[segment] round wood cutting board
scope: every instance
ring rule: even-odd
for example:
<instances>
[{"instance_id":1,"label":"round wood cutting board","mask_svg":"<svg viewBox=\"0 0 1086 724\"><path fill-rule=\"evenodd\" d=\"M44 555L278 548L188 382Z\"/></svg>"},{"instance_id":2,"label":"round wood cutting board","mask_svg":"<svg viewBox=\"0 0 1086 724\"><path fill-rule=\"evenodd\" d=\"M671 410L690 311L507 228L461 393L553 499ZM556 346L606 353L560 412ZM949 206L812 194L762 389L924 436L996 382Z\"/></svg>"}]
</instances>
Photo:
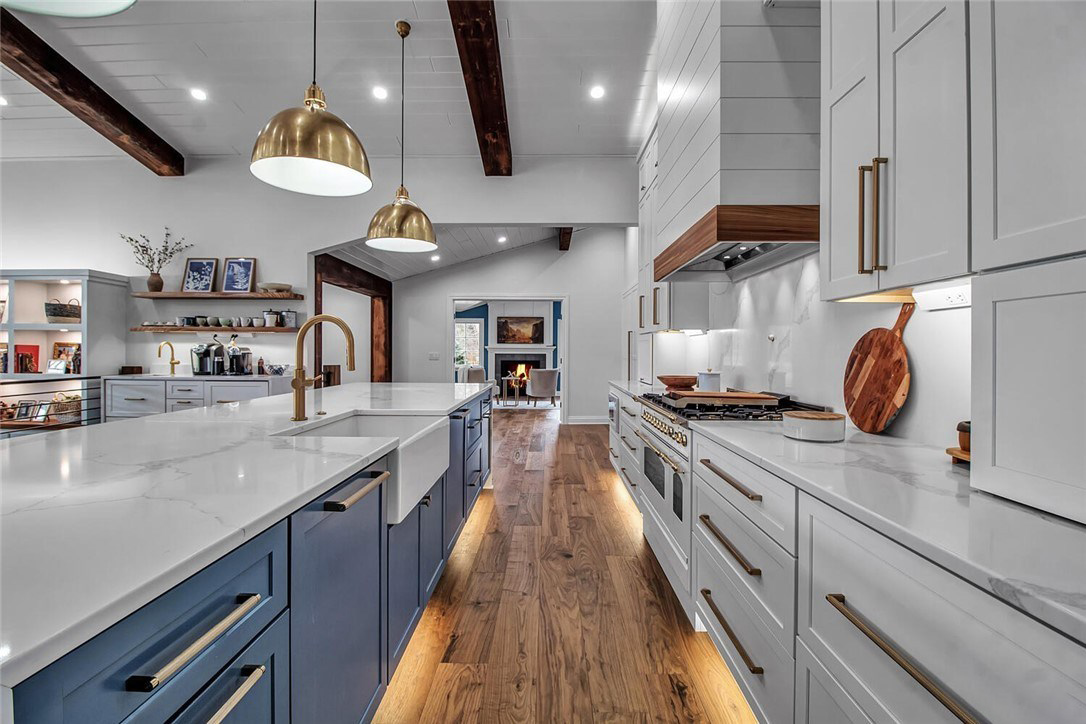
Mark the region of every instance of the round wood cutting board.
<instances>
[{"instance_id":1,"label":"round wood cutting board","mask_svg":"<svg viewBox=\"0 0 1086 724\"><path fill-rule=\"evenodd\" d=\"M902 339L903 330L915 308L915 303L904 303L892 329L875 328L863 335L853 348L847 363L844 378L844 399L848 416L858 428L869 433L881 433L894 419L906 401L910 385L910 376L907 351Z\"/></svg>"}]
</instances>

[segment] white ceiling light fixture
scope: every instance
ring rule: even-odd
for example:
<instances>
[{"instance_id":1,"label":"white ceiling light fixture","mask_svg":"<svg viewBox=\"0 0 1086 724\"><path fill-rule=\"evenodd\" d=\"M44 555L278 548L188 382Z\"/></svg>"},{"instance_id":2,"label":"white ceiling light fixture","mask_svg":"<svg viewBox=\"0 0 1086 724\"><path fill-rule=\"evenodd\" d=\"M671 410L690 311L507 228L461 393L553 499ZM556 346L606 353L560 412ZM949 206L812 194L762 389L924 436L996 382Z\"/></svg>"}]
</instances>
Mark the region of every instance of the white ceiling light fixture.
<instances>
[{"instance_id":1,"label":"white ceiling light fixture","mask_svg":"<svg viewBox=\"0 0 1086 724\"><path fill-rule=\"evenodd\" d=\"M431 261L435 262L440 260L440 255L435 254L430 257Z\"/></svg>"},{"instance_id":2,"label":"white ceiling light fixture","mask_svg":"<svg viewBox=\"0 0 1086 724\"><path fill-rule=\"evenodd\" d=\"M0 0L0 6L19 11L36 14L66 17L102 17L120 13L135 4L136 0Z\"/></svg>"},{"instance_id":3,"label":"white ceiling light fixture","mask_svg":"<svg viewBox=\"0 0 1086 724\"><path fill-rule=\"evenodd\" d=\"M605 90L603 86L599 85L595 85L590 89L589 93L592 99L602 99L605 95Z\"/></svg>"},{"instance_id":4,"label":"white ceiling light fixture","mask_svg":"<svg viewBox=\"0 0 1086 724\"><path fill-rule=\"evenodd\" d=\"M306 91L302 107L293 107L277 113L260 132L253 147L250 170L261 181L286 190L318 196L338 197L358 195L370 190L372 183L368 158L360 140L348 124L328 110L325 95L316 81L317 20L315 0L313 11L313 81Z\"/></svg>"},{"instance_id":5,"label":"white ceiling light fixture","mask_svg":"<svg viewBox=\"0 0 1086 724\"><path fill-rule=\"evenodd\" d=\"M373 86L372 93L375 98L379 100L383 100L387 99L388 95L387 89L382 86Z\"/></svg>"},{"instance_id":6,"label":"white ceiling light fixture","mask_svg":"<svg viewBox=\"0 0 1086 724\"><path fill-rule=\"evenodd\" d=\"M438 247L432 223L423 210L410 198L404 184L404 161L406 150L405 123L405 43L412 27L407 21L401 20L396 22L396 29L401 39L401 169L400 182L393 202L379 209L372 218L366 236L365 244L369 247L387 251L412 253L437 251Z\"/></svg>"},{"instance_id":7,"label":"white ceiling light fixture","mask_svg":"<svg viewBox=\"0 0 1086 724\"><path fill-rule=\"evenodd\" d=\"M199 101L205 101L208 99L208 95L206 91L200 88L190 88L190 95L195 99Z\"/></svg>"},{"instance_id":8,"label":"white ceiling light fixture","mask_svg":"<svg viewBox=\"0 0 1086 724\"><path fill-rule=\"evenodd\" d=\"M508 240L506 236L499 236L497 239L498 243L504 243Z\"/></svg>"},{"instance_id":9,"label":"white ceiling light fixture","mask_svg":"<svg viewBox=\"0 0 1086 724\"><path fill-rule=\"evenodd\" d=\"M8 103L7 99L1 96L0 97L0 106L6 106L9 104Z\"/></svg>"}]
</instances>

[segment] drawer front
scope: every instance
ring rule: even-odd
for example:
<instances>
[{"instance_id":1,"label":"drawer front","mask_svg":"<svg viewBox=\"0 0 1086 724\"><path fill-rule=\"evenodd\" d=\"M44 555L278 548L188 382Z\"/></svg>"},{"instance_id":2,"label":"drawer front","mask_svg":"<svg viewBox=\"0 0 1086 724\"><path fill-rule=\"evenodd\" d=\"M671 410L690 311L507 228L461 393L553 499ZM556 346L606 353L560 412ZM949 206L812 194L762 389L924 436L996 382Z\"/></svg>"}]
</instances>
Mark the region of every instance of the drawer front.
<instances>
[{"instance_id":1,"label":"drawer front","mask_svg":"<svg viewBox=\"0 0 1086 724\"><path fill-rule=\"evenodd\" d=\"M482 416L482 402L481 398L477 398L469 403L466 407L468 411L465 420L465 448L470 449L481 437L483 431Z\"/></svg>"},{"instance_id":2,"label":"drawer front","mask_svg":"<svg viewBox=\"0 0 1086 724\"><path fill-rule=\"evenodd\" d=\"M632 454L623 449L619 454L619 458L617 462L618 472L623 484L638 505L640 505L640 497L637 493L641 480L641 476Z\"/></svg>"},{"instance_id":3,"label":"drawer front","mask_svg":"<svg viewBox=\"0 0 1086 724\"><path fill-rule=\"evenodd\" d=\"M958 707L992 721L1086 722L1086 650L990 595L805 494L800 504L799 635L811 651L871 718L878 720L940 722L957 720L951 709ZM926 688L879 646L884 646L913 662L931 678Z\"/></svg>"},{"instance_id":4,"label":"drawer front","mask_svg":"<svg viewBox=\"0 0 1086 724\"><path fill-rule=\"evenodd\" d=\"M117 417L134 417L165 412L165 383L160 381L117 381L109 380L107 384L107 415Z\"/></svg>"},{"instance_id":5,"label":"drawer front","mask_svg":"<svg viewBox=\"0 0 1086 724\"><path fill-rule=\"evenodd\" d=\"M287 606L287 525L283 521L148 604L14 689L15 721L35 724L117 722L138 710L146 721L164 721L202 688ZM159 683L149 680L157 674Z\"/></svg>"},{"instance_id":6,"label":"drawer front","mask_svg":"<svg viewBox=\"0 0 1086 724\"><path fill-rule=\"evenodd\" d=\"M797 510L797 491L792 485L700 434L695 434L693 463L696 474L785 549L794 555L796 550L795 533Z\"/></svg>"},{"instance_id":7,"label":"drawer front","mask_svg":"<svg viewBox=\"0 0 1086 724\"><path fill-rule=\"evenodd\" d=\"M289 611L283 614L220 673L203 692L172 719L170 724L205 724L210 721L241 722L256 724L276 724L289 721L289 692L290 670L289 641ZM144 717L136 716L134 721L142 721ZM161 720L147 719L148 722Z\"/></svg>"},{"instance_id":8,"label":"drawer front","mask_svg":"<svg viewBox=\"0 0 1086 724\"><path fill-rule=\"evenodd\" d=\"M695 546L694 600L698 615L746 695L748 702L760 721L775 724L793 721L794 662L791 656L785 655L775 638L764 631L753 612L737 595L737 589L728 581L726 573L713 559L707 548L700 544Z\"/></svg>"},{"instance_id":9,"label":"drawer front","mask_svg":"<svg viewBox=\"0 0 1086 724\"><path fill-rule=\"evenodd\" d=\"M623 421L620 422L619 437L619 443L623 451L629 454L634 462L634 469L641 472L642 448L643 444L640 439L635 433L640 427L639 423L628 424Z\"/></svg>"},{"instance_id":10,"label":"drawer front","mask_svg":"<svg viewBox=\"0 0 1086 724\"><path fill-rule=\"evenodd\" d=\"M477 444L475 448L467 455L464 461L464 485L465 507L465 518L470 509L485 483L483 476L485 467L483 458L485 450L483 444Z\"/></svg>"},{"instance_id":11,"label":"drawer front","mask_svg":"<svg viewBox=\"0 0 1086 724\"><path fill-rule=\"evenodd\" d=\"M620 421L636 427L640 426L641 405L628 395L624 393L619 393L619 408L618 413Z\"/></svg>"},{"instance_id":12,"label":"drawer front","mask_svg":"<svg viewBox=\"0 0 1086 724\"><path fill-rule=\"evenodd\" d=\"M622 447L618 432L612 429L609 434L609 459L613 465L617 470L620 465L620 454Z\"/></svg>"},{"instance_id":13,"label":"drawer front","mask_svg":"<svg viewBox=\"0 0 1086 724\"><path fill-rule=\"evenodd\" d=\"M268 390L267 383L262 381L252 382L210 382L206 384L205 400L207 404L220 404L254 399L267 396Z\"/></svg>"},{"instance_id":14,"label":"drawer front","mask_svg":"<svg viewBox=\"0 0 1086 724\"><path fill-rule=\"evenodd\" d=\"M166 381L166 393L168 398L175 399L198 399L202 400L204 396L204 381Z\"/></svg>"},{"instance_id":15,"label":"drawer front","mask_svg":"<svg viewBox=\"0 0 1086 724\"><path fill-rule=\"evenodd\" d=\"M872 721L809 650L801 640L796 640L796 663L795 724L870 724Z\"/></svg>"},{"instance_id":16,"label":"drawer front","mask_svg":"<svg viewBox=\"0 0 1086 724\"><path fill-rule=\"evenodd\" d=\"M669 534L657 511L647 497L656 493L645 483L637 488L639 505L643 519L643 533L645 538L666 575L677 598L688 608L691 600L691 569L688 558Z\"/></svg>"},{"instance_id":17,"label":"drawer front","mask_svg":"<svg viewBox=\"0 0 1086 724\"><path fill-rule=\"evenodd\" d=\"M167 400L167 412L173 412L197 408L204 406L202 399L196 400L189 400L185 399L179 400Z\"/></svg>"},{"instance_id":18,"label":"drawer front","mask_svg":"<svg viewBox=\"0 0 1086 724\"><path fill-rule=\"evenodd\" d=\"M754 613L766 633L775 638L786 654L793 655L795 624L795 580L796 560L750 521L743 516L716 492L695 476L694 505L694 523L695 539L700 541L709 555L726 573L739 594Z\"/></svg>"}]
</instances>

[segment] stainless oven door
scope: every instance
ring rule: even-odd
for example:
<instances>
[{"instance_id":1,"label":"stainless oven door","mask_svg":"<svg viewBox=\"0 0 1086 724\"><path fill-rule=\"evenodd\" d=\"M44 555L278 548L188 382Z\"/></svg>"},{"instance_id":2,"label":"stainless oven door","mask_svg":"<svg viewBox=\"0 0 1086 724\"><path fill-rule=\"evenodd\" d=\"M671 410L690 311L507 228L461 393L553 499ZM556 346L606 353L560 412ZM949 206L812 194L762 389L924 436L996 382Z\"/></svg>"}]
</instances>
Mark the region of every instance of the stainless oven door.
<instances>
[{"instance_id":1,"label":"stainless oven door","mask_svg":"<svg viewBox=\"0 0 1086 724\"><path fill-rule=\"evenodd\" d=\"M638 434L644 444L642 448L642 471L649 484L646 496L666 525L672 538L685 555L689 556L692 527L690 521L690 479L688 467L685 461L668 451L656 437L643 428Z\"/></svg>"}]
</instances>

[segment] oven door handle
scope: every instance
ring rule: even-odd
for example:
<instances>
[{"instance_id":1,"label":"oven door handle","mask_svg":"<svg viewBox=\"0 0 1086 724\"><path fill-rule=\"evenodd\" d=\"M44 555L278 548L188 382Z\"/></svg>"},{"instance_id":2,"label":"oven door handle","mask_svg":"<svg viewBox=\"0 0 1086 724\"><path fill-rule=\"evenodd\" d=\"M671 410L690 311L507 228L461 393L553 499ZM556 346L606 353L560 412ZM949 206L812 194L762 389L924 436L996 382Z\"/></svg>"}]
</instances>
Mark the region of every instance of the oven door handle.
<instances>
[{"instance_id":1,"label":"oven door handle","mask_svg":"<svg viewBox=\"0 0 1086 724\"><path fill-rule=\"evenodd\" d=\"M665 454L663 453L639 431L634 431L634 434L658 457L670 467L677 474L682 475L683 473L682 469Z\"/></svg>"}]
</instances>

